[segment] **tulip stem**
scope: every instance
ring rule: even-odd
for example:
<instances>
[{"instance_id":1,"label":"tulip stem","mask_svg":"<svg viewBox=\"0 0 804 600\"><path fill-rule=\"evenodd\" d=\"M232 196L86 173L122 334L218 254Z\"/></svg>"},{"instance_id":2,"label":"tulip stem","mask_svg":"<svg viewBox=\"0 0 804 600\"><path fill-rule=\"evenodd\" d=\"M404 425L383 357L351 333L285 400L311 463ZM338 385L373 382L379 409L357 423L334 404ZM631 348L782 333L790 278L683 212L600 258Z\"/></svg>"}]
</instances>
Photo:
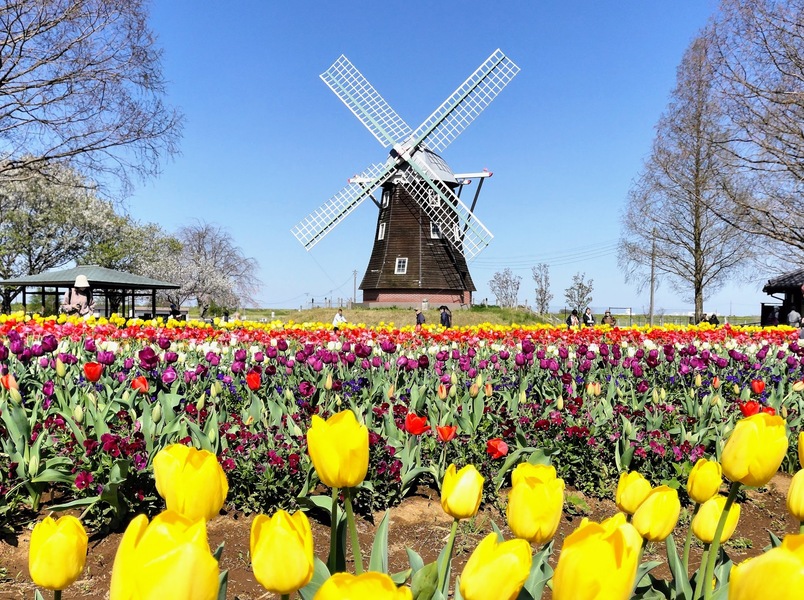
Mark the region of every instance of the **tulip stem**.
<instances>
[{"instance_id":1,"label":"tulip stem","mask_svg":"<svg viewBox=\"0 0 804 600\"><path fill-rule=\"evenodd\" d=\"M710 583L704 587L704 600L710 600L713 590L711 580L713 576L715 563L719 552L720 541L730 509L734 502L741 486L741 482L737 481L731 484L728 496L716 528L710 552L706 564L706 568L704 572L704 580Z\"/></svg>"},{"instance_id":2,"label":"tulip stem","mask_svg":"<svg viewBox=\"0 0 804 600\"><path fill-rule=\"evenodd\" d=\"M288 600L290 599L290 595L288 594L282 594L281 596L281 600Z\"/></svg>"},{"instance_id":3,"label":"tulip stem","mask_svg":"<svg viewBox=\"0 0 804 600\"><path fill-rule=\"evenodd\" d=\"M444 561L439 570L438 577L438 585L436 589L442 591L442 592L446 598L446 591L444 587L453 551L459 521L456 517L453 521L445 553Z\"/></svg>"},{"instance_id":4,"label":"tulip stem","mask_svg":"<svg viewBox=\"0 0 804 600\"><path fill-rule=\"evenodd\" d=\"M800 534L804 534L804 521L801 521L800 524L800 528L799 532Z\"/></svg>"},{"instance_id":5,"label":"tulip stem","mask_svg":"<svg viewBox=\"0 0 804 600\"><path fill-rule=\"evenodd\" d=\"M701 563L698 574L699 575L694 594L693 595L693 599L696 600L700 597L703 587L704 574L703 569L708 559L710 544L704 543L704 548L701 559Z\"/></svg>"},{"instance_id":6,"label":"tulip stem","mask_svg":"<svg viewBox=\"0 0 804 600\"><path fill-rule=\"evenodd\" d=\"M62 590L54 590L54 600L61 600L62 596Z\"/></svg>"},{"instance_id":7,"label":"tulip stem","mask_svg":"<svg viewBox=\"0 0 804 600\"><path fill-rule=\"evenodd\" d=\"M337 544L338 538L337 534L338 528L338 519L337 514L339 492L337 487L332 487L331 521L330 550L328 560L328 568L330 573L333 574L336 572L338 563L337 558Z\"/></svg>"},{"instance_id":8,"label":"tulip stem","mask_svg":"<svg viewBox=\"0 0 804 600\"><path fill-rule=\"evenodd\" d=\"M357 576L363 573L362 555L360 550L358 534L352 504L352 498L353 488L346 488L344 496L347 522L350 533L353 557L355 564L355 572Z\"/></svg>"},{"instance_id":9,"label":"tulip stem","mask_svg":"<svg viewBox=\"0 0 804 600\"><path fill-rule=\"evenodd\" d=\"M688 576L689 555L690 551L692 534L692 521L698 513L701 505L696 502L694 509L688 528L683 549L682 560L682 566L685 576Z\"/></svg>"}]
</instances>

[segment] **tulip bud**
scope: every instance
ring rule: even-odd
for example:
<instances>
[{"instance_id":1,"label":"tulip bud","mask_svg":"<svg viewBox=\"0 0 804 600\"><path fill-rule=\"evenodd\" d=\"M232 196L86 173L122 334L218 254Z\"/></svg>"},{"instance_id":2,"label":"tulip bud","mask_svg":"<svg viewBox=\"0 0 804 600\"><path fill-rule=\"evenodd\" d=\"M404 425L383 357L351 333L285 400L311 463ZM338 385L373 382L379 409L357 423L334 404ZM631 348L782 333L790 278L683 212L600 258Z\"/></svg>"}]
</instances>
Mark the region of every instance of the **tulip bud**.
<instances>
[{"instance_id":1,"label":"tulip bud","mask_svg":"<svg viewBox=\"0 0 804 600\"><path fill-rule=\"evenodd\" d=\"M740 389L739 385L735 384L733 384L733 392L735 395L739 395L740 393Z\"/></svg>"},{"instance_id":2,"label":"tulip bud","mask_svg":"<svg viewBox=\"0 0 804 600\"><path fill-rule=\"evenodd\" d=\"M162 409L161 404L157 402L154 405L152 409L151 416L153 423L157 424L161 421L162 413Z\"/></svg>"},{"instance_id":3,"label":"tulip bud","mask_svg":"<svg viewBox=\"0 0 804 600\"><path fill-rule=\"evenodd\" d=\"M709 544L713 542L717 525L726 503L727 497L718 495L711 498L702 504L692 521L691 525L694 535L703 542ZM740 506L735 503L730 508L724 528L718 543L722 543L730 539L733 534L738 522L740 514Z\"/></svg>"},{"instance_id":4,"label":"tulip bud","mask_svg":"<svg viewBox=\"0 0 804 600\"><path fill-rule=\"evenodd\" d=\"M66 366L60 358L56 358L55 364L55 368L56 374L59 378L64 378L66 375Z\"/></svg>"},{"instance_id":5,"label":"tulip bud","mask_svg":"<svg viewBox=\"0 0 804 600\"><path fill-rule=\"evenodd\" d=\"M710 401L710 405L713 406L719 406L721 402L721 396L718 394L714 394L711 399Z\"/></svg>"},{"instance_id":6,"label":"tulip bud","mask_svg":"<svg viewBox=\"0 0 804 600\"><path fill-rule=\"evenodd\" d=\"M219 392L218 381L216 381L211 384L209 391L209 394L211 398L216 398Z\"/></svg>"},{"instance_id":7,"label":"tulip bud","mask_svg":"<svg viewBox=\"0 0 804 600\"><path fill-rule=\"evenodd\" d=\"M697 387L701 387L702 383L702 377L700 373L696 373L694 380L694 385Z\"/></svg>"},{"instance_id":8,"label":"tulip bud","mask_svg":"<svg viewBox=\"0 0 804 600\"><path fill-rule=\"evenodd\" d=\"M122 401L125 403L127 403L130 397L130 392L128 389L124 391L122 395Z\"/></svg>"},{"instance_id":9,"label":"tulip bud","mask_svg":"<svg viewBox=\"0 0 804 600\"><path fill-rule=\"evenodd\" d=\"M804 391L804 380L798 380L792 384L792 390L796 392L800 392Z\"/></svg>"},{"instance_id":10,"label":"tulip bud","mask_svg":"<svg viewBox=\"0 0 804 600\"><path fill-rule=\"evenodd\" d=\"M38 454L35 453L30 456L28 464L28 475L32 478L36 476L39 472L40 460Z\"/></svg>"},{"instance_id":11,"label":"tulip bud","mask_svg":"<svg viewBox=\"0 0 804 600\"><path fill-rule=\"evenodd\" d=\"M18 389L16 388L12 388L8 390L10 398L11 398L14 403L21 404L22 402L22 397Z\"/></svg>"},{"instance_id":12,"label":"tulip bud","mask_svg":"<svg viewBox=\"0 0 804 600\"><path fill-rule=\"evenodd\" d=\"M475 379L475 384L479 389L483 384L483 378L482 374L478 374Z\"/></svg>"},{"instance_id":13,"label":"tulip bud","mask_svg":"<svg viewBox=\"0 0 804 600\"><path fill-rule=\"evenodd\" d=\"M97 400L95 394L90 391L86 393L86 398L89 403L94 407L97 408Z\"/></svg>"},{"instance_id":14,"label":"tulip bud","mask_svg":"<svg viewBox=\"0 0 804 600\"><path fill-rule=\"evenodd\" d=\"M484 386L484 396L488 398L492 396L493 392L493 388L492 384L488 381L487 380Z\"/></svg>"},{"instance_id":15,"label":"tulip bud","mask_svg":"<svg viewBox=\"0 0 804 600\"><path fill-rule=\"evenodd\" d=\"M284 391L284 395L287 402L292 402L295 400L293 392L288 386Z\"/></svg>"},{"instance_id":16,"label":"tulip bud","mask_svg":"<svg viewBox=\"0 0 804 600\"><path fill-rule=\"evenodd\" d=\"M633 525L644 539L654 542L663 541L671 534L677 523L680 514L681 506L677 491L665 485L661 485L653 489L647 497L640 505L634 513L632 521Z\"/></svg>"},{"instance_id":17,"label":"tulip bud","mask_svg":"<svg viewBox=\"0 0 804 600\"><path fill-rule=\"evenodd\" d=\"M76 404L73 410L73 419L77 424L81 424L83 420L84 416L84 412L83 408L80 404Z\"/></svg>"},{"instance_id":18,"label":"tulip bud","mask_svg":"<svg viewBox=\"0 0 804 600\"><path fill-rule=\"evenodd\" d=\"M203 410L205 406L205 404L206 398L204 394L201 394L201 395L198 399L195 405L195 408L199 411Z\"/></svg>"},{"instance_id":19,"label":"tulip bud","mask_svg":"<svg viewBox=\"0 0 804 600\"><path fill-rule=\"evenodd\" d=\"M450 382L452 386L456 386L458 382L458 378L455 372L453 372L450 377Z\"/></svg>"},{"instance_id":20,"label":"tulip bud","mask_svg":"<svg viewBox=\"0 0 804 600\"><path fill-rule=\"evenodd\" d=\"M461 596L466 600L479 600L489 598L501 600L513 600L518 597L530 571L532 562L532 552L529 543L522 539L499 542L497 534L493 532L484 538L470 556L461 574L460 583Z\"/></svg>"},{"instance_id":21,"label":"tulip bud","mask_svg":"<svg viewBox=\"0 0 804 600\"><path fill-rule=\"evenodd\" d=\"M473 465L468 465L459 470L452 463L446 470L442 484L441 505L445 512L456 519L464 519L472 517L477 513L482 497L484 479Z\"/></svg>"},{"instance_id":22,"label":"tulip bud","mask_svg":"<svg viewBox=\"0 0 804 600\"><path fill-rule=\"evenodd\" d=\"M653 388L652 393L652 400L653 404L658 403L659 397L659 393L657 388Z\"/></svg>"},{"instance_id":23,"label":"tulip bud","mask_svg":"<svg viewBox=\"0 0 804 600\"><path fill-rule=\"evenodd\" d=\"M332 374L328 373L325 381L324 388L328 391L332 389L333 385L333 381Z\"/></svg>"},{"instance_id":24,"label":"tulip bud","mask_svg":"<svg viewBox=\"0 0 804 600\"><path fill-rule=\"evenodd\" d=\"M342 404L342 399L340 395L336 393L335 398L335 402L336 406L340 407Z\"/></svg>"},{"instance_id":25,"label":"tulip bud","mask_svg":"<svg viewBox=\"0 0 804 600\"><path fill-rule=\"evenodd\" d=\"M450 386L448 394L450 398L454 398L453 399L457 397L457 386L453 385L451 386Z\"/></svg>"},{"instance_id":26,"label":"tulip bud","mask_svg":"<svg viewBox=\"0 0 804 600\"><path fill-rule=\"evenodd\" d=\"M526 392L523 388L519 393L519 403L524 405L527 401L527 396Z\"/></svg>"},{"instance_id":27,"label":"tulip bud","mask_svg":"<svg viewBox=\"0 0 804 600\"><path fill-rule=\"evenodd\" d=\"M556 477L554 468L524 463L516 468L512 477L512 487L509 493L506 515L509 526L516 537L541 545L553 538L560 522L563 508L565 484L563 480Z\"/></svg>"},{"instance_id":28,"label":"tulip bud","mask_svg":"<svg viewBox=\"0 0 804 600\"><path fill-rule=\"evenodd\" d=\"M369 453L368 428L363 424L359 423L351 409L334 414L325 420L317 415L312 415L312 423L307 432L308 451L319 479L327 486L340 488L355 487L364 480L368 469Z\"/></svg>"},{"instance_id":29,"label":"tulip bud","mask_svg":"<svg viewBox=\"0 0 804 600\"><path fill-rule=\"evenodd\" d=\"M721 381L719 377L715 376L712 380L711 384L714 389L719 389L721 385Z\"/></svg>"},{"instance_id":30,"label":"tulip bud","mask_svg":"<svg viewBox=\"0 0 804 600\"><path fill-rule=\"evenodd\" d=\"M440 400L445 400L447 397L448 392L446 386L442 383L441 382L438 386L437 391L437 395Z\"/></svg>"},{"instance_id":31,"label":"tulip bud","mask_svg":"<svg viewBox=\"0 0 804 600\"><path fill-rule=\"evenodd\" d=\"M747 486L758 487L764 486L778 470L787 452L788 442L785 421L780 417L760 412L737 422L726 443L721 454L721 464L724 475L733 482L740 482Z\"/></svg>"},{"instance_id":32,"label":"tulip bud","mask_svg":"<svg viewBox=\"0 0 804 600\"><path fill-rule=\"evenodd\" d=\"M556 400L556 406L557 410L561 411L564 407L564 400L563 396L560 395Z\"/></svg>"},{"instance_id":33,"label":"tulip bud","mask_svg":"<svg viewBox=\"0 0 804 600\"><path fill-rule=\"evenodd\" d=\"M480 388L479 387L476 383L472 383L469 389L469 392L470 398L474 399L478 396Z\"/></svg>"},{"instance_id":34,"label":"tulip bud","mask_svg":"<svg viewBox=\"0 0 804 600\"><path fill-rule=\"evenodd\" d=\"M87 553L88 538L85 529L75 516L67 515L55 520L49 516L35 526L30 537L28 562L31 578L36 585L49 590L63 590L77 580L83 570Z\"/></svg>"},{"instance_id":35,"label":"tulip bud","mask_svg":"<svg viewBox=\"0 0 804 600\"><path fill-rule=\"evenodd\" d=\"M314 573L314 558L313 537L309 521L303 512L298 511L292 515L280 509L271 518L261 514L256 517L252 523L250 539L250 550L252 561L252 569L257 580L265 589L276 594L287 595L295 592L309 583ZM276 560L281 556L283 560Z\"/></svg>"},{"instance_id":36,"label":"tulip bud","mask_svg":"<svg viewBox=\"0 0 804 600\"><path fill-rule=\"evenodd\" d=\"M624 390L619 386L616 386L616 392L619 398L624 398L625 394Z\"/></svg>"},{"instance_id":37,"label":"tulip bud","mask_svg":"<svg viewBox=\"0 0 804 600\"><path fill-rule=\"evenodd\" d=\"M660 391L660 398L662 401L666 400L667 396L667 392L665 388L661 388Z\"/></svg>"},{"instance_id":38,"label":"tulip bud","mask_svg":"<svg viewBox=\"0 0 804 600\"><path fill-rule=\"evenodd\" d=\"M225 501L229 488L227 478L215 455L208 451L177 444L171 444L158 452L153 460L154 475L157 491L165 499L168 510L177 512L189 519L211 519L219 513Z\"/></svg>"},{"instance_id":39,"label":"tulip bud","mask_svg":"<svg viewBox=\"0 0 804 600\"><path fill-rule=\"evenodd\" d=\"M799 470L792 479L786 499L788 511L797 521L804 522L804 470Z\"/></svg>"},{"instance_id":40,"label":"tulip bud","mask_svg":"<svg viewBox=\"0 0 804 600\"><path fill-rule=\"evenodd\" d=\"M633 514L647 497L651 491L651 484L640 473L633 471L628 473L625 472L621 473L616 492L616 503L618 508L622 511L629 514Z\"/></svg>"},{"instance_id":41,"label":"tulip bud","mask_svg":"<svg viewBox=\"0 0 804 600\"><path fill-rule=\"evenodd\" d=\"M699 459L692 469L688 477L686 489L689 496L695 503L702 504L717 494L722 484L722 470L720 464L715 461L703 459Z\"/></svg>"},{"instance_id":42,"label":"tulip bud","mask_svg":"<svg viewBox=\"0 0 804 600\"><path fill-rule=\"evenodd\" d=\"M788 411L786 406L782 406L780 412L781 417L784 419L786 419L788 415Z\"/></svg>"},{"instance_id":43,"label":"tulip bud","mask_svg":"<svg viewBox=\"0 0 804 600\"><path fill-rule=\"evenodd\" d=\"M395 386L394 385L390 385L390 386L387 393L387 398L390 399L394 398L395 388Z\"/></svg>"}]
</instances>

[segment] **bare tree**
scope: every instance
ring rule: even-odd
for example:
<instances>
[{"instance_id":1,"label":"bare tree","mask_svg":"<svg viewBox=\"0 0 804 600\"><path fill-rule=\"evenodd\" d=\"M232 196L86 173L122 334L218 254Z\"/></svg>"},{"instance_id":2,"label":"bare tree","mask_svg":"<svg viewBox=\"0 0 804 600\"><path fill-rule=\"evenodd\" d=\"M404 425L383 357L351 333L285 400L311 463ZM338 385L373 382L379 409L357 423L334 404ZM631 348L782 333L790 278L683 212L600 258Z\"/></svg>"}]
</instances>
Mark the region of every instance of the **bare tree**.
<instances>
[{"instance_id":1,"label":"bare tree","mask_svg":"<svg viewBox=\"0 0 804 600\"><path fill-rule=\"evenodd\" d=\"M804 30L804 0L721 0L721 10L714 26L714 60L719 90L724 99L729 135L719 142L732 163L741 169L742 178L751 185L732 186L727 180L723 187L730 201L720 215L731 224L744 231L780 242L800 258L804 257L804 213L802 209L804 189Z\"/></svg>"},{"instance_id":2,"label":"bare tree","mask_svg":"<svg viewBox=\"0 0 804 600\"><path fill-rule=\"evenodd\" d=\"M635 184L631 187L623 216L618 261L628 280L638 282L642 288L656 279L668 279L671 286L694 303L696 321L702 317L704 299L737 274L752 254L752 246L745 236L719 218L718 214L727 201L723 188L723 181L737 182L735 174L721 158L722 145L714 141L723 138L720 126L722 112L713 87L713 71L709 57L710 41L705 34L693 41L683 57L669 106L658 122L652 152Z\"/></svg>"},{"instance_id":3,"label":"bare tree","mask_svg":"<svg viewBox=\"0 0 804 600\"><path fill-rule=\"evenodd\" d=\"M592 278L585 282L585 273L578 272L573 277L572 283L565 291L565 298L570 308L577 310L579 314L582 313L584 308L589 306L592 302L593 282Z\"/></svg>"},{"instance_id":4,"label":"bare tree","mask_svg":"<svg viewBox=\"0 0 804 600\"><path fill-rule=\"evenodd\" d=\"M532 267L532 274L535 284L535 307L537 312L541 314L546 314L549 310L549 302L553 299L553 295L550 291L550 285L549 266L545 263L540 263L536 266Z\"/></svg>"},{"instance_id":5,"label":"bare tree","mask_svg":"<svg viewBox=\"0 0 804 600\"><path fill-rule=\"evenodd\" d=\"M28 177L32 171L53 174L42 167L50 163L67 161L77 170L98 180L102 174L111 175L125 188L128 184L131 171L145 177L158 172L161 158L176 153L182 118L177 111L162 104L165 91L160 62L161 54L147 25L147 14L144 0L10 0L0 5L0 168L0 176Z\"/></svg>"},{"instance_id":6,"label":"bare tree","mask_svg":"<svg viewBox=\"0 0 804 600\"><path fill-rule=\"evenodd\" d=\"M490 291L495 294L497 303L500 307L515 307L518 302L518 292L522 278L513 274L509 267L500 272L496 272L493 277L489 282Z\"/></svg>"},{"instance_id":7,"label":"bare tree","mask_svg":"<svg viewBox=\"0 0 804 600\"><path fill-rule=\"evenodd\" d=\"M201 316L205 316L213 302L220 306L233 309L244 304L254 304L254 294L260 286L256 276L257 260L244 256L242 251L235 243L230 234L220 227L204 223L186 226L179 230L177 238L181 244L180 251L172 254L167 252L160 262L154 265L149 275L182 285L179 290L170 290L166 292L168 300L180 306L189 299L194 299L200 308Z\"/></svg>"}]
</instances>

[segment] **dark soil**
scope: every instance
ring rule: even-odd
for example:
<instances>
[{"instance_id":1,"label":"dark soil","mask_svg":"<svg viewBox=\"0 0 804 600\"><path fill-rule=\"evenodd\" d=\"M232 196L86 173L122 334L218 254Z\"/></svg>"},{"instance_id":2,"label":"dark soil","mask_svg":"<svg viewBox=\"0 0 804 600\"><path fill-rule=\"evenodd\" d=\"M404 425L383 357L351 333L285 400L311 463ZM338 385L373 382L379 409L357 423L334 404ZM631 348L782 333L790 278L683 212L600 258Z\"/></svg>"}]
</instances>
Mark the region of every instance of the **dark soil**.
<instances>
[{"instance_id":1,"label":"dark soil","mask_svg":"<svg viewBox=\"0 0 804 600\"><path fill-rule=\"evenodd\" d=\"M408 569L406 546L416 550L426 562L434 561L448 538L451 521L441 508L437 491L421 487L417 493L392 509L389 531L389 560L391 573ZM735 563L760 554L769 543L769 531L781 538L787 533L798 533L798 522L787 514L785 500L790 480L789 476L778 474L766 489L747 492L736 532L725 548ZM213 550L223 541L222 568L229 571L228 599L233 600L251 600L273 598L254 580L249 563L249 534L253 515L226 514L208 523L210 545ZM121 533L90 541L89 555L83 577L63 593L63 600L80 599L104 600L108 595L112 565ZM33 598L34 588L27 570L27 557L30 528L13 538L0 542L0 600ZM614 502L583 497L580 493L568 489L564 517L558 531L552 563L556 562L563 538L578 525L583 516L599 521L616 513ZM478 541L492 530L492 520L510 537L503 514L493 509L485 509L473 520L461 523L455 546L453 573L459 573ZM383 517L382 513L374 516L374 523L361 519L359 526L364 561L368 561L374 530ZM329 525L312 521L317 555L324 561L329 549ZM686 532L690 513L682 510L682 520L674 534L680 551ZM645 559L664 560L664 544L648 546ZM697 568L702 547L694 543L691 555L691 568ZM653 572L664 577L669 573L664 565Z\"/></svg>"}]
</instances>

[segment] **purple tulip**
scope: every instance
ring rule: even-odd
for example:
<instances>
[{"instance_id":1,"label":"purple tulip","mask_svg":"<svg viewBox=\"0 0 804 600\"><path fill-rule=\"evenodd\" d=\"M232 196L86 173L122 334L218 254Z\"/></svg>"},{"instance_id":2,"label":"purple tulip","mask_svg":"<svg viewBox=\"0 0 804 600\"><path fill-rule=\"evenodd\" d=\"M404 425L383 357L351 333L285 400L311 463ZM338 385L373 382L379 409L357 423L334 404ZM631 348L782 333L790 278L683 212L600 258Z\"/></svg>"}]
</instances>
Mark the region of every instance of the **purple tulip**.
<instances>
[{"instance_id":1,"label":"purple tulip","mask_svg":"<svg viewBox=\"0 0 804 600\"><path fill-rule=\"evenodd\" d=\"M96 359L98 363L105 365L112 365L115 361L115 356L113 352L107 351L98 351L96 355Z\"/></svg>"},{"instance_id":2,"label":"purple tulip","mask_svg":"<svg viewBox=\"0 0 804 600\"><path fill-rule=\"evenodd\" d=\"M49 365L49 359L46 357L42 356L39 360L39 366L44 369L48 367Z\"/></svg>"},{"instance_id":3,"label":"purple tulip","mask_svg":"<svg viewBox=\"0 0 804 600\"><path fill-rule=\"evenodd\" d=\"M283 352L287 350L288 348L288 344L286 340L284 339L280 339L277 341L277 345L276 347L279 351Z\"/></svg>"},{"instance_id":4,"label":"purple tulip","mask_svg":"<svg viewBox=\"0 0 804 600\"><path fill-rule=\"evenodd\" d=\"M241 348L242 349L237 349L234 354L234 360L236 361L245 362L247 358L247 354L246 350Z\"/></svg>"},{"instance_id":5,"label":"purple tulip","mask_svg":"<svg viewBox=\"0 0 804 600\"><path fill-rule=\"evenodd\" d=\"M269 358L274 359L277 357L278 353L276 348L272 346L270 346L266 348L266 354Z\"/></svg>"},{"instance_id":6,"label":"purple tulip","mask_svg":"<svg viewBox=\"0 0 804 600\"><path fill-rule=\"evenodd\" d=\"M220 357L215 353L209 350L205 356L206 361L212 366L218 366L220 363Z\"/></svg>"},{"instance_id":7,"label":"purple tulip","mask_svg":"<svg viewBox=\"0 0 804 600\"><path fill-rule=\"evenodd\" d=\"M172 351L169 351L164 353L164 359L167 364L172 364L176 362L177 362L179 357L177 353Z\"/></svg>"},{"instance_id":8,"label":"purple tulip","mask_svg":"<svg viewBox=\"0 0 804 600\"><path fill-rule=\"evenodd\" d=\"M521 341L522 352L526 354L532 354L535 350L535 345L530 339L526 339Z\"/></svg>"},{"instance_id":9,"label":"purple tulip","mask_svg":"<svg viewBox=\"0 0 804 600\"><path fill-rule=\"evenodd\" d=\"M0 361L6 361L9 355L9 349L4 344L0 343Z\"/></svg>"},{"instance_id":10,"label":"purple tulip","mask_svg":"<svg viewBox=\"0 0 804 600\"><path fill-rule=\"evenodd\" d=\"M298 391L301 396L307 398L311 397L316 391L316 387L311 383L306 381L302 381L299 385Z\"/></svg>"},{"instance_id":11,"label":"purple tulip","mask_svg":"<svg viewBox=\"0 0 804 600\"><path fill-rule=\"evenodd\" d=\"M167 350L170 346L171 345L171 341L167 338L163 336L157 340L157 344L161 350Z\"/></svg>"},{"instance_id":12,"label":"purple tulip","mask_svg":"<svg viewBox=\"0 0 804 600\"><path fill-rule=\"evenodd\" d=\"M231 371L236 374L242 373L245 369L245 363L240 361L234 361L231 366Z\"/></svg>"},{"instance_id":13,"label":"purple tulip","mask_svg":"<svg viewBox=\"0 0 804 600\"><path fill-rule=\"evenodd\" d=\"M25 345L23 341L19 339L15 339L10 341L9 348L12 353L16 355L20 355L23 351L25 349Z\"/></svg>"},{"instance_id":14,"label":"purple tulip","mask_svg":"<svg viewBox=\"0 0 804 600\"><path fill-rule=\"evenodd\" d=\"M649 385L647 381L643 379L638 383L637 388L637 392L640 393L645 393L649 389Z\"/></svg>"},{"instance_id":15,"label":"purple tulip","mask_svg":"<svg viewBox=\"0 0 804 600\"><path fill-rule=\"evenodd\" d=\"M161 375L161 380L163 384L167 385L171 385L178 377L176 371L172 367L168 367Z\"/></svg>"},{"instance_id":16,"label":"purple tulip","mask_svg":"<svg viewBox=\"0 0 804 600\"><path fill-rule=\"evenodd\" d=\"M92 338L87 338L84 342L84 348L86 352L91 353L95 353L97 349L96 346L95 340Z\"/></svg>"},{"instance_id":17,"label":"purple tulip","mask_svg":"<svg viewBox=\"0 0 804 600\"><path fill-rule=\"evenodd\" d=\"M418 359L418 367L422 369L425 369L429 367L430 361L429 363L429 358L425 355L421 355Z\"/></svg>"},{"instance_id":18,"label":"purple tulip","mask_svg":"<svg viewBox=\"0 0 804 600\"><path fill-rule=\"evenodd\" d=\"M53 395L54 391L54 382L51 380L47 380L43 385L42 391L43 395L49 397Z\"/></svg>"},{"instance_id":19,"label":"purple tulip","mask_svg":"<svg viewBox=\"0 0 804 600\"><path fill-rule=\"evenodd\" d=\"M48 334L43 337L41 342L42 346L46 352L52 352L56 350L58 346L58 341L55 336L51 334Z\"/></svg>"},{"instance_id":20,"label":"purple tulip","mask_svg":"<svg viewBox=\"0 0 804 600\"><path fill-rule=\"evenodd\" d=\"M143 369L150 370L155 369L159 361L159 358L154 349L148 346L138 352L138 357L140 364Z\"/></svg>"},{"instance_id":21,"label":"purple tulip","mask_svg":"<svg viewBox=\"0 0 804 600\"><path fill-rule=\"evenodd\" d=\"M124 359L123 366L123 367L125 371L129 371L133 368L134 364L134 359L130 357L128 357Z\"/></svg>"}]
</instances>

